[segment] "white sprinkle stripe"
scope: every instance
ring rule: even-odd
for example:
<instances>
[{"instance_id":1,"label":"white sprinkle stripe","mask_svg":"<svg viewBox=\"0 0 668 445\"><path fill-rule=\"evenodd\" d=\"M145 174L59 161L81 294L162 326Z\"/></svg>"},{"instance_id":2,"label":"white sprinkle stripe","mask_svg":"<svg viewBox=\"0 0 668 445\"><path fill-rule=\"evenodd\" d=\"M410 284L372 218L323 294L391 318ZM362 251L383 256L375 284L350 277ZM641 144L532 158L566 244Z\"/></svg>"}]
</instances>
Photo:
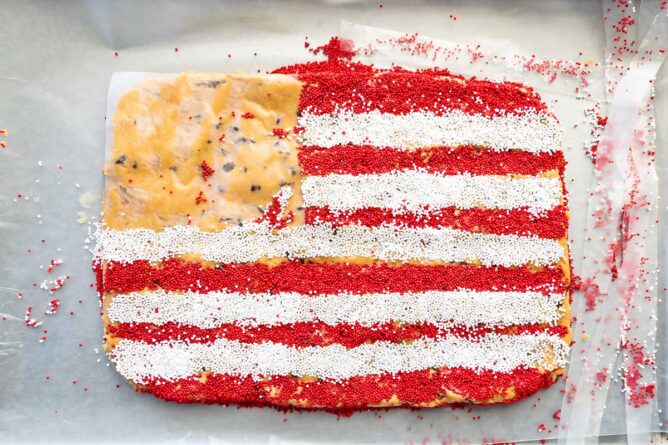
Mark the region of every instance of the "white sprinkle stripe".
<instances>
[{"instance_id":1,"label":"white sprinkle stripe","mask_svg":"<svg viewBox=\"0 0 668 445\"><path fill-rule=\"evenodd\" d=\"M555 152L561 150L561 133L557 120L550 115L528 110L522 114L509 114L493 117L467 114L459 110L453 110L440 116L429 112L416 112L399 115L374 111L357 114L342 110L332 114L314 114L308 111L303 112L299 120L299 125L304 127L303 144L326 147L342 144L363 144L381 147L390 147L407 149L442 145L449 146L469 145L484 146L496 151L519 149L534 153L543 152Z\"/></svg>"},{"instance_id":2,"label":"white sprinkle stripe","mask_svg":"<svg viewBox=\"0 0 668 445\"><path fill-rule=\"evenodd\" d=\"M331 174L323 176L312 176L305 178L301 186L305 206L327 207L335 211L344 211L370 207L387 208L395 210L423 211L453 206L464 209L482 206L491 209L513 209L526 208L535 213L548 210L560 204L562 193L561 181L557 178L530 177L520 178L512 178L501 176L475 176L464 174L450 176L413 170L409 171L370 175Z\"/></svg>"},{"instance_id":3,"label":"white sprinkle stripe","mask_svg":"<svg viewBox=\"0 0 668 445\"><path fill-rule=\"evenodd\" d=\"M458 325L473 327L483 324L498 326L533 323L556 323L563 314L559 306L563 299L561 294L545 295L539 292L501 292L462 290L453 292L431 291L416 293L404 293L316 295L312 296L294 293L265 293L243 294L235 292L179 293L160 291L148 291L114 296L106 314L112 322L165 324L170 321L208 329L231 323L244 326L273 325L298 322L319 321L332 325L343 323L359 323L367 326L377 323L396 321L411 323L430 323L443 327Z\"/></svg>"},{"instance_id":4,"label":"white sprinkle stripe","mask_svg":"<svg viewBox=\"0 0 668 445\"><path fill-rule=\"evenodd\" d=\"M208 344L189 343L175 341L151 344L130 340L121 340L110 355L119 372L136 383L146 383L147 379L153 377L171 381L191 376L205 370L220 374L249 375L258 380L264 375L309 375L325 379L338 380L363 375L417 371L435 367L462 367L477 370L488 370L500 372L510 372L520 367L554 369L565 366L569 348L559 336L544 334L528 334L508 335L490 334L474 341L455 336L437 339L423 338L409 344L381 341L349 348L339 345L298 348L277 343L242 343L235 340L220 339Z\"/></svg>"},{"instance_id":5,"label":"white sprinkle stripe","mask_svg":"<svg viewBox=\"0 0 668 445\"><path fill-rule=\"evenodd\" d=\"M346 257L353 256L391 261L432 260L447 262L459 262L479 260L485 266L516 266L531 262L537 265L554 264L564 257L564 250L558 241L531 236L505 235L475 233L447 228L400 228L388 225L370 228L359 226L348 226L335 229L325 225L312 225L292 227L273 232L266 223L249 223L215 232L206 232L190 226L172 226L160 231L145 229L132 229L121 231L97 229L97 256L101 260L128 262L139 260L159 261L166 258L188 254L197 254L204 260L228 263L239 262L252 262L264 258L284 257L295 258L330 257Z\"/></svg>"}]
</instances>

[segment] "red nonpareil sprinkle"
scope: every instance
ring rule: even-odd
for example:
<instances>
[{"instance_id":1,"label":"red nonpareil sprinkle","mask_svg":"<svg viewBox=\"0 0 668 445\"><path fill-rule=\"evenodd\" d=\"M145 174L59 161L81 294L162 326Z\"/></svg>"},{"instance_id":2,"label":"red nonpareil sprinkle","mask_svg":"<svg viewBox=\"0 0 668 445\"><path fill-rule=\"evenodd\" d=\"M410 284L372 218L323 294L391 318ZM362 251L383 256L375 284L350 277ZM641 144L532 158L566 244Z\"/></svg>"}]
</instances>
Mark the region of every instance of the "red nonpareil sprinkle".
<instances>
[{"instance_id":1,"label":"red nonpareil sprinkle","mask_svg":"<svg viewBox=\"0 0 668 445\"><path fill-rule=\"evenodd\" d=\"M607 369L602 369L596 373L595 382L597 386L601 387L607 380Z\"/></svg>"},{"instance_id":2,"label":"red nonpareil sprinkle","mask_svg":"<svg viewBox=\"0 0 668 445\"><path fill-rule=\"evenodd\" d=\"M451 207L435 210L427 213L395 212L390 209L378 208L367 208L346 212L333 212L325 207L306 207L305 212L305 224L318 224L327 223L337 227L354 224L370 227L377 227L387 223L399 226L412 228L435 227L449 227L461 230L484 233L526 235L555 239L559 239L567 236L568 220L566 208L562 206L558 206L542 215L538 216L527 210L493 210L476 208L468 209L460 209ZM498 224L501 219L504 223Z\"/></svg>"},{"instance_id":3,"label":"red nonpareil sprinkle","mask_svg":"<svg viewBox=\"0 0 668 445\"><path fill-rule=\"evenodd\" d=\"M209 177L213 175L216 171L214 169L210 167L206 160L203 160L201 166L202 172L201 174L204 181L207 181Z\"/></svg>"},{"instance_id":4,"label":"red nonpareil sprinkle","mask_svg":"<svg viewBox=\"0 0 668 445\"><path fill-rule=\"evenodd\" d=\"M114 337L135 340L150 344L169 340L174 338L185 339L191 343L203 343L208 344L218 339L236 340L245 343L261 343L266 341L295 347L326 346L333 344L339 344L349 348L380 341L397 343L424 338L444 338L451 336L473 339L481 338L490 333L512 335L545 333L545 334L562 336L568 333L568 328L563 326L517 325L509 328L499 326L473 329L463 326L457 326L449 328L440 328L434 324L426 323L418 323L398 325L392 322L378 323L368 326L357 323L342 323L333 325L317 322L298 322L280 325L247 327L232 323L226 323L214 328L203 328L171 322L158 326L148 323L128 323L111 325L108 330Z\"/></svg>"},{"instance_id":5,"label":"red nonpareil sprinkle","mask_svg":"<svg viewBox=\"0 0 668 445\"><path fill-rule=\"evenodd\" d=\"M225 134L221 134L218 139L220 143L221 142L225 139Z\"/></svg>"},{"instance_id":6,"label":"red nonpareil sprinkle","mask_svg":"<svg viewBox=\"0 0 668 445\"><path fill-rule=\"evenodd\" d=\"M151 380L143 389L162 399L186 403L237 403L291 407L290 399L305 399L315 406L334 407L338 410L363 408L370 405L377 405L395 395L405 403L417 404L442 398L447 389L468 399L487 400L506 393L509 387L515 387L515 396L503 403L510 403L524 398L542 388L551 386L554 382L550 375L534 369L518 369L510 373L504 373L457 368L442 368L419 371L354 377L338 382L323 380L305 382L294 376L273 376L257 381L249 376L238 376L215 374L208 376L204 383L198 375L171 382L158 379ZM278 391L270 390L278 387Z\"/></svg>"},{"instance_id":7,"label":"red nonpareil sprinkle","mask_svg":"<svg viewBox=\"0 0 668 445\"><path fill-rule=\"evenodd\" d=\"M48 266L47 267L47 272L50 273L57 267L63 263L62 259L51 259Z\"/></svg>"},{"instance_id":8,"label":"red nonpareil sprinkle","mask_svg":"<svg viewBox=\"0 0 668 445\"><path fill-rule=\"evenodd\" d=\"M641 383L645 367L655 364L651 357L645 354L644 346L636 342L625 342L622 346L630 360L630 364L623 369L623 373L625 386L628 392L627 402L629 405L637 408L649 404L651 398L655 398L655 385L650 383Z\"/></svg>"},{"instance_id":9,"label":"red nonpareil sprinkle","mask_svg":"<svg viewBox=\"0 0 668 445\"><path fill-rule=\"evenodd\" d=\"M45 312L45 315L51 315L56 314L60 305L60 300L58 299L52 299L49 305L49 309Z\"/></svg>"},{"instance_id":10,"label":"red nonpareil sprinkle","mask_svg":"<svg viewBox=\"0 0 668 445\"><path fill-rule=\"evenodd\" d=\"M205 202L209 202L208 201L203 192L204 191L200 191L195 200L196 205L198 205Z\"/></svg>"},{"instance_id":11,"label":"red nonpareil sprinkle","mask_svg":"<svg viewBox=\"0 0 668 445\"><path fill-rule=\"evenodd\" d=\"M258 218L255 222L261 222L265 221L269 223L269 226L273 229L279 230L284 228L294 219L294 211L289 211L285 217L281 217L285 209L283 207L280 201L279 197L273 197L271 204L267 208L262 217Z\"/></svg>"},{"instance_id":12,"label":"red nonpareil sprinkle","mask_svg":"<svg viewBox=\"0 0 668 445\"><path fill-rule=\"evenodd\" d=\"M448 291L463 288L474 290L487 290L492 289L508 291L542 290L547 293L558 293L567 291L566 279L561 268L543 268L535 271L528 267L480 267L465 265L409 265L394 266L386 264L360 265L304 263L297 261L284 262L272 267L259 263L228 265L220 264L215 267L208 267L196 262L187 262L177 259L168 259L155 266L146 261L137 261L126 264L114 262L107 263L103 280L97 282L103 292L113 292L124 293L158 288L168 291L189 291L204 292L225 290L247 292L286 292L332 294L344 292L361 293L400 292L418 292L432 290Z\"/></svg>"},{"instance_id":13,"label":"red nonpareil sprinkle","mask_svg":"<svg viewBox=\"0 0 668 445\"><path fill-rule=\"evenodd\" d=\"M40 285L40 289L48 290L51 295L63 287L67 280L71 278L69 275L62 275L54 280L44 280Z\"/></svg>"},{"instance_id":14,"label":"red nonpareil sprinkle","mask_svg":"<svg viewBox=\"0 0 668 445\"><path fill-rule=\"evenodd\" d=\"M286 129L279 128L275 128L272 130L272 134L282 139L283 138L287 137L289 135L289 131L284 130Z\"/></svg>"},{"instance_id":15,"label":"red nonpareil sprinkle","mask_svg":"<svg viewBox=\"0 0 668 445\"><path fill-rule=\"evenodd\" d=\"M316 55L321 53L326 56L330 60L350 60L357 53L354 49L353 41L349 39L344 39L337 37L332 37L328 43L322 46L309 50Z\"/></svg>"},{"instance_id":16,"label":"red nonpareil sprinkle","mask_svg":"<svg viewBox=\"0 0 668 445\"><path fill-rule=\"evenodd\" d=\"M245 119L252 119L256 117L253 113L249 112L245 112L241 117Z\"/></svg>"},{"instance_id":17,"label":"red nonpareil sprinkle","mask_svg":"<svg viewBox=\"0 0 668 445\"><path fill-rule=\"evenodd\" d=\"M435 147L412 150L403 150L387 147L381 148L365 145L347 144L326 148L314 146L299 146L298 158L303 174L307 175L346 174L358 175L365 174L376 174L417 169L447 175L466 173L474 175L504 175L508 174L533 175L544 172L557 171L562 174L567 164L562 152L548 153L532 153L524 151L496 152L476 146Z\"/></svg>"},{"instance_id":18,"label":"red nonpareil sprinkle","mask_svg":"<svg viewBox=\"0 0 668 445\"><path fill-rule=\"evenodd\" d=\"M419 111L427 111L440 115L456 109L469 114L477 114L487 116L497 116L506 113L524 114L527 110L540 111L546 110L546 106L533 90L520 84L510 83L496 83L484 80L469 79L453 74L446 70L428 70L410 71L398 68L388 71L367 70L353 63L337 62L335 66L327 67L328 72L323 72L323 62L311 62L319 65L311 71L302 65L280 69L275 72L295 75L305 83L300 96L299 109L318 114L326 114L333 113L342 108L357 113L376 110L394 114L403 114ZM333 93L338 100L330 100Z\"/></svg>"},{"instance_id":19,"label":"red nonpareil sprinkle","mask_svg":"<svg viewBox=\"0 0 668 445\"><path fill-rule=\"evenodd\" d=\"M38 321L35 319L31 318L32 308L31 306L28 306L26 310L25 316L24 320L27 327L34 327L32 328L38 327L42 325L42 322Z\"/></svg>"}]
</instances>

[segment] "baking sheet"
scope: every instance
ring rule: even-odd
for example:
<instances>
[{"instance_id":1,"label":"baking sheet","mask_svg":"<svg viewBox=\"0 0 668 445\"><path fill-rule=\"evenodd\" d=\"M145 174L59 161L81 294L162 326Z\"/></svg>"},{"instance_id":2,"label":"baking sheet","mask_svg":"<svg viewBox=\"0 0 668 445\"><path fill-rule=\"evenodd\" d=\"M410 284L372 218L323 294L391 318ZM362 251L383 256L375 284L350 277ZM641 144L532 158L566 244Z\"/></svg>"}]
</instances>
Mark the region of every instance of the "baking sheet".
<instances>
[{"instance_id":1,"label":"baking sheet","mask_svg":"<svg viewBox=\"0 0 668 445\"><path fill-rule=\"evenodd\" d=\"M101 191L107 89L113 72L140 71L154 72L264 70L310 58L303 43L321 44L341 30L341 20L424 34L454 42L476 42L555 59L604 59L605 40L599 2L412 3L381 2L175 2L61 2L8 1L2 6L5 19L0 35L4 43L0 55L0 128L9 130L0 157L0 319L0 437L3 442L138 441L241 443L263 442L340 443L472 442L533 439L556 436L554 412L561 407L563 383L515 405L499 407L363 413L340 419L325 413L282 413L269 409L242 409L211 406L179 406L134 393L110 367L100 348L102 328L86 244L89 226L76 220L96 219ZM568 133L569 185L571 194L573 255L577 271L585 218L586 190L592 168L580 141L590 139L585 128ZM624 401L614 381L601 431L605 434L624 433ZM553 108L567 128L583 119L563 97ZM666 117L666 75L660 73L657 83L657 115ZM72 276L53 296L39 284L61 275ZM24 317L28 305L33 308L32 317L45 323L37 328L26 327ZM53 297L61 301L57 315L43 315ZM47 273L50 260L61 258L64 263ZM659 148L665 136L659 126ZM661 166L668 164L659 149Z\"/></svg>"}]
</instances>

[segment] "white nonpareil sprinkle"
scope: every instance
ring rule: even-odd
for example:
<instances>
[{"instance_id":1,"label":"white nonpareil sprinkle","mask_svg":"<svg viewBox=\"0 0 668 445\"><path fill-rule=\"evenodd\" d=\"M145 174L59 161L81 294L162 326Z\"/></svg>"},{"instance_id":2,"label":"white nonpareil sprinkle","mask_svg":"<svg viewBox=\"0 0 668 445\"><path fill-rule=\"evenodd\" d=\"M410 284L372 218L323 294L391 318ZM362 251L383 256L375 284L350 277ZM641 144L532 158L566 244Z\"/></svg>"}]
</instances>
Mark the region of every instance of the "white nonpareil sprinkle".
<instances>
[{"instance_id":1,"label":"white nonpareil sprinkle","mask_svg":"<svg viewBox=\"0 0 668 445\"><path fill-rule=\"evenodd\" d=\"M204 328L215 328L227 323L243 326L273 325L299 322L320 321L330 325L345 323L359 323L367 326L377 323L396 321L407 323L432 323L440 327L457 326L476 327L481 324L496 326L533 323L555 324L564 313L560 306L563 299L563 294L545 295L539 292L502 292L463 290L446 292L442 291L413 292L405 293L310 295L291 293L260 293L244 294L236 292L183 293L167 292L159 290L118 295L113 298L107 312L110 322L163 324L173 322Z\"/></svg>"},{"instance_id":2,"label":"white nonpareil sprinkle","mask_svg":"<svg viewBox=\"0 0 668 445\"><path fill-rule=\"evenodd\" d=\"M130 340L121 340L110 355L120 373L136 383L146 383L148 378L155 377L172 381L198 374L204 370L209 370L214 373L248 376L259 379L264 375L308 375L333 380L340 380L361 375L418 371L436 367L461 367L477 370L489 370L499 372L510 372L520 367L543 368L549 371L565 366L569 348L559 336L544 334L527 334L509 335L489 334L477 340L470 340L455 336L437 339L423 338L409 344L381 341L349 348L337 344L320 347L310 347L298 348L277 343L243 343L233 340L220 339L210 344L190 344L176 341L151 344Z\"/></svg>"},{"instance_id":3,"label":"white nonpareil sprinkle","mask_svg":"<svg viewBox=\"0 0 668 445\"><path fill-rule=\"evenodd\" d=\"M293 258L332 257L344 257L353 256L391 261L434 260L449 262L479 261L484 265L516 266L531 263L542 266L556 263L565 256L564 249L558 240L546 239L532 236L505 235L474 233L448 228L404 228L388 225L371 228L356 226L348 226L335 229L326 225L313 225L290 227L274 232L266 223L249 223L242 226L229 227L218 232L206 232L190 226L170 226L161 231L145 229L132 229L121 231L100 229L96 231L97 244L96 257L102 260L128 262L139 260L159 261L166 258L188 254L198 254L204 260L228 263L257 261L262 258L286 257Z\"/></svg>"},{"instance_id":4,"label":"white nonpareil sprinkle","mask_svg":"<svg viewBox=\"0 0 668 445\"><path fill-rule=\"evenodd\" d=\"M488 147L496 152L517 149L535 153L560 151L562 135L557 120L551 115L528 110L522 114L508 114L492 117L468 114L459 110L453 110L441 115L428 112L415 112L404 114L392 114L375 111L356 114L350 111L340 110L332 114L315 114L305 110L299 119L299 125L304 127L303 144L324 147L330 147L341 144L359 144L407 149L442 145L447 146L472 145Z\"/></svg>"},{"instance_id":5,"label":"white nonpareil sprinkle","mask_svg":"<svg viewBox=\"0 0 668 445\"><path fill-rule=\"evenodd\" d=\"M560 204L562 193L561 181L557 178L528 177L522 178L512 178L500 176L473 176L468 174L450 175L436 174L418 170L369 175L332 174L323 176L310 176L304 179L301 189L305 206L327 207L336 211L342 211L376 207L397 210L422 211L453 206L463 209L467 209L481 206L492 209L513 209L526 208L535 213L548 210Z\"/></svg>"}]
</instances>

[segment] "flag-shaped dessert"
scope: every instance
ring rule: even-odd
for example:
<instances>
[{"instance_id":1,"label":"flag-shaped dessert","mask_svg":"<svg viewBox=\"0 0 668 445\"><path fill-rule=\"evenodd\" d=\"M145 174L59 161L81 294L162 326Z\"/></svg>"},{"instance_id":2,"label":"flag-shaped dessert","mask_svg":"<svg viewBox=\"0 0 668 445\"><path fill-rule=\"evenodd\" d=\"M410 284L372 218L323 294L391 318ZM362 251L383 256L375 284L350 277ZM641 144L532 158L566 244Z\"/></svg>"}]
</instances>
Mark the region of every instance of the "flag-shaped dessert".
<instances>
[{"instance_id":1,"label":"flag-shaped dessert","mask_svg":"<svg viewBox=\"0 0 668 445\"><path fill-rule=\"evenodd\" d=\"M511 403L552 384L565 368L570 343L568 225L559 124L536 93L523 85L462 78L443 71L379 70L335 57L330 60L287 67L266 75L192 73L143 81L120 98L114 117L111 152L105 168L106 182L103 223L97 233L97 266L107 349L118 371L139 390L178 402L229 403L342 410L395 406L432 407L454 402Z\"/></svg>"}]
</instances>

